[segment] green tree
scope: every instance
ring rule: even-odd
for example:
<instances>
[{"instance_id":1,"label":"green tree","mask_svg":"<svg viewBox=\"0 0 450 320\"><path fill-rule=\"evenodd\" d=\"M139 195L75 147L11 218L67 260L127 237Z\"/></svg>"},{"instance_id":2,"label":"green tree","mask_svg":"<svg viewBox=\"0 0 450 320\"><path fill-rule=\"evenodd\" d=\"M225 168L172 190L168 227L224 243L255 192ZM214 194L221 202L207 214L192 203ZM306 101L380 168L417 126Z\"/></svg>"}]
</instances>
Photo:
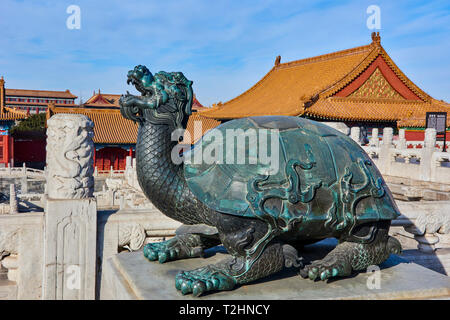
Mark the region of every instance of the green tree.
<instances>
[{"instance_id":1,"label":"green tree","mask_svg":"<svg viewBox=\"0 0 450 320\"><path fill-rule=\"evenodd\" d=\"M36 132L45 133L46 131L46 114L44 113L39 113L41 114L36 114L32 115L26 119L21 121L20 123L13 125L13 126L10 131L13 135L16 132Z\"/></svg>"}]
</instances>

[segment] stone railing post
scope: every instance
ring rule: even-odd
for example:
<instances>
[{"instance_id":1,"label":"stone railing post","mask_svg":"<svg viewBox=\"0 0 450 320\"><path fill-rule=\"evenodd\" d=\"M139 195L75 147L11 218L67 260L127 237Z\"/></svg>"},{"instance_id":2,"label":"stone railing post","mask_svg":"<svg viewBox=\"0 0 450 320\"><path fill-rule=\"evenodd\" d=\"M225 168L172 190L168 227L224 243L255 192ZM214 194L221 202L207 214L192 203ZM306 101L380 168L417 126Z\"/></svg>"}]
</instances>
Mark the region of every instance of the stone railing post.
<instances>
[{"instance_id":1,"label":"stone railing post","mask_svg":"<svg viewBox=\"0 0 450 320\"><path fill-rule=\"evenodd\" d=\"M383 132L382 143L380 144L379 155L379 161L377 165L381 173L389 175L390 163L392 161L391 156L391 152L393 136L393 129L389 127L384 127Z\"/></svg>"},{"instance_id":2,"label":"stone railing post","mask_svg":"<svg viewBox=\"0 0 450 320\"><path fill-rule=\"evenodd\" d=\"M383 133L382 144L388 147L389 148L391 148L393 139L393 128L389 127L385 127L384 129L383 127Z\"/></svg>"},{"instance_id":3,"label":"stone railing post","mask_svg":"<svg viewBox=\"0 0 450 320\"><path fill-rule=\"evenodd\" d=\"M427 128L425 131L424 147L422 149L422 153L420 161L420 179L424 181L431 181L431 168L433 164L432 161L432 156L436 149L435 147L436 143L436 130L433 128Z\"/></svg>"},{"instance_id":4,"label":"stone railing post","mask_svg":"<svg viewBox=\"0 0 450 320\"><path fill-rule=\"evenodd\" d=\"M398 143L397 148L402 150L407 149L407 142L405 136L405 129L399 129L399 139Z\"/></svg>"},{"instance_id":5,"label":"stone railing post","mask_svg":"<svg viewBox=\"0 0 450 320\"><path fill-rule=\"evenodd\" d=\"M17 214L18 212L18 203L17 199L15 186L14 184L10 184L10 208L9 213L12 214Z\"/></svg>"},{"instance_id":6,"label":"stone railing post","mask_svg":"<svg viewBox=\"0 0 450 320\"><path fill-rule=\"evenodd\" d=\"M378 128L373 128L372 131L372 135L370 141L369 140L369 145L372 146L379 147L379 140L378 136L379 132Z\"/></svg>"},{"instance_id":7,"label":"stone railing post","mask_svg":"<svg viewBox=\"0 0 450 320\"><path fill-rule=\"evenodd\" d=\"M28 192L28 185L27 174L25 164L24 165L22 169L22 172L23 174L21 178L21 193L23 194L27 194Z\"/></svg>"},{"instance_id":8,"label":"stone railing post","mask_svg":"<svg viewBox=\"0 0 450 320\"><path fill-rule=\"evenodd\" d=\"M128 169L132 167L132 158L131 156L127 156L126 159L126 169Z\"/></svg>"},{"instance_id":9,"label":"stone railing post","mask_svg":"<svg viewBox=\"0 0 450 320\"><path fill-rule=\"evenodd\" d=\"M97 215L96 208L96 201L93 195L94 182L93 173L93 123L87 116L76 114L56 114L48 120L47 139L47 198L45 202L44 268L43 291L43 299L95 299L96 249Z\"/></svg>"},{"instance_id":10,"label":"stone railing post","mask_svg":"<svg viewBox=\"0 0 450 320\"><path fill-rule=\"evenodd\" d=\"M351 127L350 132L350 137L356 142L360 145L361 145L360 133L361 133L360 127Z\"/></svg>"},{"instance_id":11,"label":"stone railing post","mask_svg":"<svg viewBox=\"0 0 450 320\"><path fill-rule=\"evenodd\" d=\"M428 128L425 130L424 147L425 148L426 148L434 151L436 143L436 129L432 128Z\"/></svg>"}]
</instances>

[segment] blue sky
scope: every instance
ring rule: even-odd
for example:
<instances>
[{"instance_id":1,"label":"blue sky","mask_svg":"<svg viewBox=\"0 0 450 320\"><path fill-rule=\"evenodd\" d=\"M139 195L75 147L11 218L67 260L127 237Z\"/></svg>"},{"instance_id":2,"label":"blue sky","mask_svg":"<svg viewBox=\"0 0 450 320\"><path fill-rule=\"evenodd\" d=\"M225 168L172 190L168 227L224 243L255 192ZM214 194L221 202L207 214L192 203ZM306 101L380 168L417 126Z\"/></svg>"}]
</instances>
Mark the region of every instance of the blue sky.
<instances>
[{"instance_id":1,"label":"blue sky","mask_svg":"<svg viewBox=\"0 0 450 320\"><path fill-rule=\"evenodd\" d=\"M194 0L96 1L44 1L22 1L2 0L0 14L0 74L5 77L7 88L63 90L68 89L87 100L95 89L107 93L123 93L132 88L126 85L126 72L138 64L146 64L151 71L182 71L187 78L194 81L194 89L200 102L206 105L233 98L250 87L270 70L278 54L284 62L336 51L370 43L370 31L365 24L368 17L366 10L369 5L378 5L381 10L381 41L385 49L408 77L433 97L450 102L450 1L293 1L273 0L249 1ZM69 5L78 5L81 10L81 29L70 30L65 26L69 14L65 12Z\"/></svg>"}]
</instances>

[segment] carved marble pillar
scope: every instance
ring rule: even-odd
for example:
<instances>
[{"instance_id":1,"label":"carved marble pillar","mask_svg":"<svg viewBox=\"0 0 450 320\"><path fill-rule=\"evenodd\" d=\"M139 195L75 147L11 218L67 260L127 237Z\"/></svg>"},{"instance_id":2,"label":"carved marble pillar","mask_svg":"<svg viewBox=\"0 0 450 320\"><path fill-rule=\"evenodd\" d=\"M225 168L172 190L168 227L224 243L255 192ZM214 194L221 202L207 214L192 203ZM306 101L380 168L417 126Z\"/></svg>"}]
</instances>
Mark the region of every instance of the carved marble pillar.
<instances>
[{"instance_id":1,"label":"carved marble pillar","mask_svg":"<svg viewBox=\"0 0 450 320\"><path fill-rule=\"evenodd\" d=\"M93 123L87 116L76 114L56 114L47 121L47 197L45 203L45 237L43 299L95 299L96 250L97 216L96 201L93 195L94 182L93 175Z\"/></svg>"}]
</instances>

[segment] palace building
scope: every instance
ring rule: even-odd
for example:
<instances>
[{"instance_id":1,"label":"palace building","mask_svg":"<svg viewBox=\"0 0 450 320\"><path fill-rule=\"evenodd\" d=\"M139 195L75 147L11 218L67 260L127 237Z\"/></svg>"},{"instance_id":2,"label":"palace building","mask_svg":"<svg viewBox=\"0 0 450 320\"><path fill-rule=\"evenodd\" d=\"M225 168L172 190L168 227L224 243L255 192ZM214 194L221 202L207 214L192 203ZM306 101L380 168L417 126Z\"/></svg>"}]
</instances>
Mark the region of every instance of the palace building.
<instances>
[{"instance_id":1,"label":"palace building","mask_svg":"<svg viewBox=\"0 0 450 320\"><path fill-rule=\"evenodd\" d=\"M5 80L1 76L0 84L0 166L19 165L25 162L28 166L41 167L45 164L45 135L41 135L33 133L25 133L17 134L14 138L10 133L11 127L18 121L26 119L29 115L47 111L48 104L52 103L58 106L75 106L75 100L77 96L73 95L69 90L63 91L36 90L16 89L5 88Z\"/></svg>"},{"instance_id":2,"label":"palace building","mask_svg":"<svg viewBox=\"0 0 450 320\"><path fill-rule=\"evenodd\" d=\"M14 163L14 150L15 142L13 137L11 136L10 131L11 128L15 123L17 121L23 120L27 118L27 113L22 110L17 110L13 107L8 106L6 102L14 96L8 95L8 89L5 89L5 81L2 76L0 79L0 167L6 167ZM14 93L15 89L12 89Z\"/></svg>"},{"instance_id":3,"label":"palace building","mask_svg":"<svg viewBox=\"0 0 450 320\"><path fill-rule=\"evenodd\" d=\"M222 122L232 119L251 116L274 115L300 116L320 121L344 122L349 126L359 126L365 131L370 133L372 128L382 128L387 126L397 128L406 128L406 140L423 140L427 112L450 112L450 104L433 98L415 84L400 70L381 45L379 33L372 33L372 44L300 60L281 63L281 56L277 57L271 70L251 88L235 98L224 103L219 103L208 109L199 111L197 115L201 120L210 119ZM450 127L450 117L447 117L447 128Z\"/></svg>"},{"instance_id":4,"label":"palace building","mask_svg":"<svg viewBox=\"0 0 450 320\"><path fill-rule=\"evenodd\" d=\"M48 104L52 103L58 106L75 106L75 99L78 97L74 95L68 90L62 91L34 90L14 89L5 88L5 82L2 76L1 81L0 89L4 97L3 103L5 107L16 110L27 112L31 114L42 112L46 112Z\"/></svg>"}]
</instances>

